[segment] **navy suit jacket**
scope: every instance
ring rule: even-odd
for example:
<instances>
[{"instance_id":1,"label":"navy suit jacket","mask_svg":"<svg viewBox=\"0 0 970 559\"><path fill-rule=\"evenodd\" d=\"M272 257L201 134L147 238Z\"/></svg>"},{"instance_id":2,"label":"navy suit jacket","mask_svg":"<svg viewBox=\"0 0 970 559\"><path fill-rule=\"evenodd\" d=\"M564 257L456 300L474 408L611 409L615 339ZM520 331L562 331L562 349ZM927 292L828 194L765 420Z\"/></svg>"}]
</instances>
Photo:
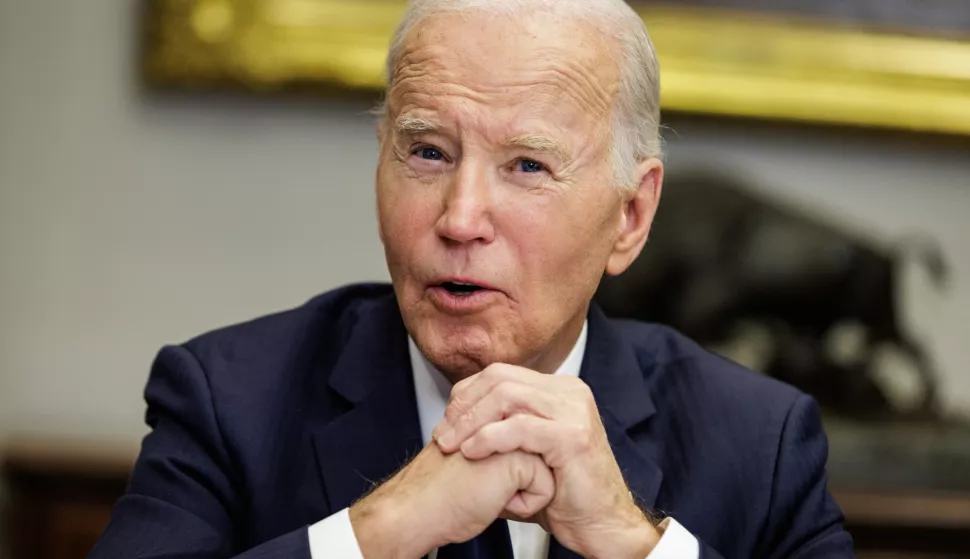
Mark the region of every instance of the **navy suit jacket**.
<instances>
[{"instance_id":1,"label":"navy suit jacket","mask_svg":"<svg viewBox=\"0 0 970 559\"><path fill-rule=\"evenodd\" d=\"M126 494L115 506L110 524L90 559L309 559L307 526L347 507L406 463L422 446L405 330L393 292L388 285L355 285L319 296L300 308L206 334L183 345L163 348L154 363L145 393L150 434L145 438ZM702 542L702 558L851 558L852 540L843 529L841 513L826 489L827 444L814 400L792 388L750 372L712 354L664 326L607 319L594 304L588 315L588 343L580 375L592 389L620 468L643 507L677 519ZM549 559L578 558L552 539Z\"/></svg>"}]
</instances>

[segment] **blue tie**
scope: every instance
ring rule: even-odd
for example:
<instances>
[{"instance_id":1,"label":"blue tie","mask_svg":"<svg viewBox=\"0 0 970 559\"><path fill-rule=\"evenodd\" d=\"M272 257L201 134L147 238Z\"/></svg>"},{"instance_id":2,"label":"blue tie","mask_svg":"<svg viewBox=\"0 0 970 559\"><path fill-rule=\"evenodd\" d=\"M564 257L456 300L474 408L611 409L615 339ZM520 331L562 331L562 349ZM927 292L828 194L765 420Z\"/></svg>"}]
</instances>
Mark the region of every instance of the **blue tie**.
<instances>
[{"instance_id":1,"label":"blue tie","mask_svg":"<svg viewBox=\"0 0 970 559\"><path fill-rule=\"evenodd\" d=\"M494 522L480 535L464 543L447 545L439 549L437 555L438 559L514 559L507 523L504 519L499 519Z\"/></svg>"}]
</instances>

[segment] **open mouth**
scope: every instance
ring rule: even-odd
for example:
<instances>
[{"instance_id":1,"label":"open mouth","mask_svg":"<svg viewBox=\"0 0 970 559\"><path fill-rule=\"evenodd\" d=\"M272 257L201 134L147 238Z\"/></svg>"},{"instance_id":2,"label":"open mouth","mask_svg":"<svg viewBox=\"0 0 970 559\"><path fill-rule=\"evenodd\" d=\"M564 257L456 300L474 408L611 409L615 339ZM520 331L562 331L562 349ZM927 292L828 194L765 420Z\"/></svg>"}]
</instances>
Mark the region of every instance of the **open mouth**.
<instances>
[{"instance_id":1,"label":"open mouth","mask_svg":"<svg viewBox=\"0 0 970 559\"><path fill-rule=\"evenodd\" d=\"M472 294L485 289L485 288L474 284L455 282L445 282L440 285L443 288L453 295L464 296Z\"/></svg>"}]
</instances>

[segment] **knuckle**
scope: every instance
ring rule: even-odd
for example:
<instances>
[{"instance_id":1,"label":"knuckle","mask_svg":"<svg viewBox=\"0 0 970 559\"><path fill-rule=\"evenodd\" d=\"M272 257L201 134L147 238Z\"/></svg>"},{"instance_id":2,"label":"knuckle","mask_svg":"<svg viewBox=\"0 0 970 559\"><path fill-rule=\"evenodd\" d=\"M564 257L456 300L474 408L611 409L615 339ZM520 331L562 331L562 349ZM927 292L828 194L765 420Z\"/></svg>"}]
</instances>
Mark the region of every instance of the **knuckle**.
<instances>
[{"instance_id":1,"label":"knuckle","mask_svg":"<svg viewBox=\"0 0 970 559\"><path fill-rule=\"evenodd\" d=\"M464 394L471 385L474 380L474 377L468 377L458 382L453 385L450 393L452 397L456 397Z\"/></svg>"},{"instance_id":2,"label":"knuckle","mask_svg":"<svg viewBox=\"0 0 970 559\"><path fill-rule=\"evenodd\" d=\"M573 442L574 449L579 453L583 453L588 451L592 448L593 444L592 430L588 426L582 425L574 425L571 429L572 433L570 438Z\"/></svg>"},{"instance_id":3,"label":"knuckle","mask_svg":"<svg viewBox=\"0 0 970 559\"><path fill-rule=\"evenodd\" d=\"M502 373L503 365L499 363L494 363L489 365L482 370L480 374L483 378L488 379L492 379L498 377L500 377Z\"/></svg>"},{"instance_id":4,"label":"knuckle","mask_svg":"<svg viewBox=\"0 0 970 559\"><path fill-rule=\"evenodd\" d=\"M525 403L520 396L521 392L520 387L513 382L508 381L504 381L497 385L494 391L494 397L497 401L497 406L502 419L509 417L517 411L524 407Z\"/></svg>"},{"instance_id":5,"label":"knuckle","mask_svg":"<svg viewBox=\"0 0 970 559\"><path fill-rule=\"evenodd\" d=\"M501 435L497 424L491 424L483 427L473 436L484 443L491 443L497 440Z\"/></svg>"},{"instance_id":6,"label":"knuckle","mask_svg":"<svg viewBox=\"0 0 970 559\"><path fill-rule=\"evenodd\" d=\"M469 385L471 378L467 378L454 384L450 393L450 400L458 397L463 394L466 389Z\"/></svg>"},{"instance_id":7,"label":"knuckle","mask_svg":"<svg viewBox=\"0 0 970 559\"><path fill-rule=\"evenodd\" d=\"M469 398L467 394L464 390L461 390L456 387L452 391L448 399L447 408L454 412L461 413L470 406Z\"/></svg>"},{"instance_id":8,"label":"knuckle","mask_svg":"<svg viewBox=\"0 0 970 559\"><path fill-rule=\"evenodd\" d=\"M445 413L445 418L450 424L455 425L453 424L465 414L465 407L462 401L453 397L446 406Z\"/></svg>"},{"instance_id":9,"label":"knuckle","mask_svg":"<svg viewBox=\"0 0 970 559\"><path fill-rule=\"evenodd\" d=\"M494 389L496 395L503 401L511 401L515 400L518 394L518 388L515 383L508 381L501 381Z\"/></svg>"},{"instance_id":10,"label":"knuckle","mask_svg":"<svg viewBox=\"0 0 970 559\"><path fill-rule=\"evenodd\" d=\"M488 375L488 379L493 383L499 383L516 378L516 367L503 363L496 363L487 367Z\"/></svg>"},{"instance_id":11,"label":"knuckle","mask_svg":"<svg viewBox=\"0 0 970 559\"><path fill-rule=\"evenodd\" d=\"M476 424L478 416L478 411L473 407L461 414L458 419L456 427L459 428L468 428Z\"/></svg>"},{"instance_id":12,"label":"knuckle","mask_svg":"<svg viewBox=\"0 0 970 559\"><path fill-rule=\"evenodd\" d=\"M530 419L528 415L524 414L516 414L507 419L510 424L511 428L518 432L520 432L527 429L530 423Z\"/></svg>"},{"instance_id":13,"label":"knuckle","mask_svg":"<svg viewBox=\"0 0 970 559\"><path fill-rule=\"evenodd\" d=\"M595 398L592 391L588 384L585 383L582 379L576 378L575 381L575 389L579 395L580 395L585 399L591 401Z\"/></svg>"}]
</instances>

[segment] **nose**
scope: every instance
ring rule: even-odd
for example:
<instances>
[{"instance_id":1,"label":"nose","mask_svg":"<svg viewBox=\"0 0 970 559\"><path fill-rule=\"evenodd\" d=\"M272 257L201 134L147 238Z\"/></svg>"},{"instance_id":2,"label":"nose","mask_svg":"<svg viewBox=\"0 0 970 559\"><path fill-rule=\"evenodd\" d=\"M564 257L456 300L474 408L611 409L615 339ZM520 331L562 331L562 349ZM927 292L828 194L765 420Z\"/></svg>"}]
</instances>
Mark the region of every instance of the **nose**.
<instances>
[{"instance_id":1,"label":"nose","mask_svg":"<svg viewBox=\"0 0 970 559\"><path fill-rule=\"evenodd\" d=\"M459 168L450 184L443 189L443 211L436 225L437 234L445 240L462 244L475 242L490 243L494 238L495 233L491 213L492 201L487 170L473 161L464 160Z\"/></svg>"}]
</instances>

